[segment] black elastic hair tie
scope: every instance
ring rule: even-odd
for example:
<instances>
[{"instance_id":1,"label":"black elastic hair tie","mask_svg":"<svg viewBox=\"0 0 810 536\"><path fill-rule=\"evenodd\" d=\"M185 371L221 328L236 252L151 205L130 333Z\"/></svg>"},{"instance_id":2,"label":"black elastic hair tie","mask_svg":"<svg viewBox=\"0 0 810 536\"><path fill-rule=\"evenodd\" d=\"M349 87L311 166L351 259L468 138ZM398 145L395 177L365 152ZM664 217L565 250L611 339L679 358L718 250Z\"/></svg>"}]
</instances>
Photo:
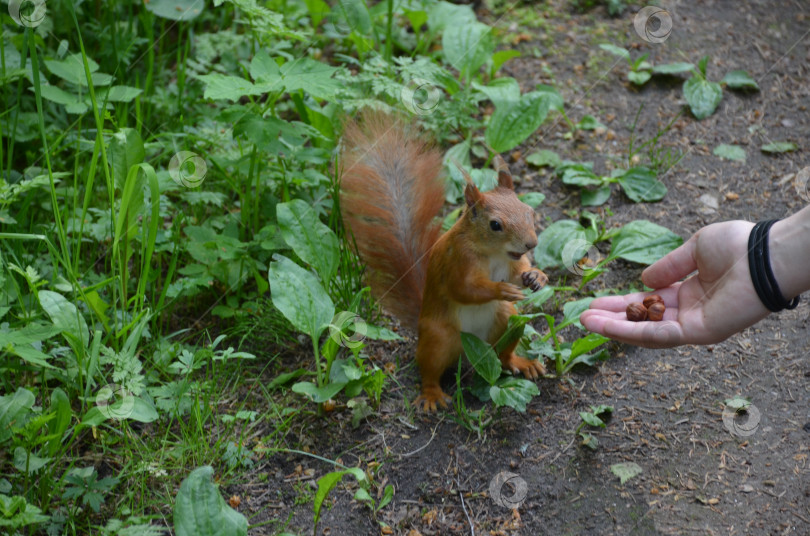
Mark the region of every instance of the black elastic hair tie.
<instances>
[{"instance_id":1,"label":"black elastic hair tie","mask_svg":"<svg viewBox=\"0 0 810 536\"><path fill-rule=\"evenodd\" d=\"M785 309L794 309L800 301L800 295L789 301L784 298L774 276L770 261L768 238L770 227L779 220L774 219L758 222L751 231L748 241L748 257L751 279L758 296L767 309L773 312L778 312Z\"/></svg>"}]
</instances>

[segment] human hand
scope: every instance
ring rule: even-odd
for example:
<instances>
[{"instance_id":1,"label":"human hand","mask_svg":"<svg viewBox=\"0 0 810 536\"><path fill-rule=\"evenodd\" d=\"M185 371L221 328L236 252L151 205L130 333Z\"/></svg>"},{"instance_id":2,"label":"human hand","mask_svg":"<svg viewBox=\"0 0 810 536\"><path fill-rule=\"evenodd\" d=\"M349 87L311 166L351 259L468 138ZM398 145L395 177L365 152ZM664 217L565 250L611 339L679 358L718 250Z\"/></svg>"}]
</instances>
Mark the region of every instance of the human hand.
<instances>
[{"instance_id":1,"label":"human hand","mask_svg":"<svg viewBox=\"0 0 810 536\"><path fill-rule=\"evenodd\" d=\"M709 344L719 342L770 314L758 297L751 280L747 256L747 241L754 224L743 221L730 221L709 225L699 230L684 244L644 270L641 281L655 291L652 293L641 293L597 298L590 305L590 309L582 313L580 321L587 329L625 343L652 348L662 348L688 344ZM663 298L666 307L663 322L631 322L626 319L626 308L630 303L643 301L644 297L654 293ZM682 281L681 280L696 270L695 274Z\"/></svg>"}]
</instances>

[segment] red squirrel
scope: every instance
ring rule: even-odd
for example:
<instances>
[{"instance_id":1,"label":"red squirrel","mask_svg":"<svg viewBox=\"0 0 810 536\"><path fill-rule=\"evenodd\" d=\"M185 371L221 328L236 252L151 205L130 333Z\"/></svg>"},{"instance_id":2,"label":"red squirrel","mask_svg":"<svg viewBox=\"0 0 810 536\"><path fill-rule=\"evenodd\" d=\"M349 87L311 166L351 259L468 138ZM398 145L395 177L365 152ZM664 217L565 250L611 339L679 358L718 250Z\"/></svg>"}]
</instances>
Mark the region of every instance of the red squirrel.
<instances>
[{"instance_id":1,"label":"red squirrel","mask_svg":"<svg viewBox=\"0 0 810 536\"><path fill-rule=\"evenodd\" d=\"M435 411L438 405L446 407L451 398L440 388L440 377L462 354L461 332L470 332L493 345L505 331L509 317L517 312L512 303L523 299L522 286L537 290L547 283L547 275L532 266L525 255L537 245L533 209L516 197L510 170L498 155L495 159L499 185L490 192L481 192L465 173L465 209L454 225L442 235L438 217L446 193L439 177L442 166L441 154L414 132L414 127L380 112L364 113L361 122L347 122L343 141L340 203L344 224L353 234L360 258L367 264L367 281L375 298L405 325L418 330L416 357L422 380L421 394L414 402L425 411ZM516 340L499 354L503 368L533 379L546 372L543 363L515 355Z\"/></svg>"}]
</instances>

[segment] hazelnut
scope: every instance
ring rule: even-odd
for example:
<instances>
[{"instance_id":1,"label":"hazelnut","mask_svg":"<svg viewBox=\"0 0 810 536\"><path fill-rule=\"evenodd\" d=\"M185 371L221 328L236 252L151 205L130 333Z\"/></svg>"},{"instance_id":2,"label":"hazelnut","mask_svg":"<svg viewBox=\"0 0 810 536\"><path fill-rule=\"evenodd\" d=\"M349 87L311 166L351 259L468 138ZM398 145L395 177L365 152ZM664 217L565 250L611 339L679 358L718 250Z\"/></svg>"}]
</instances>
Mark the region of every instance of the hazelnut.
<instances>
[{"instance_id":1,"label":"hazelnut","mask_svg":"<svg viewBox=\"0 0 810 536\"><path fill-rule=\"evenodd\" d=\"M647 310L642 303L632 303L626 308L627 319L634 322L639 322L644 321L647 317Z\"/></svg>"},{"instance_id":2,"label":"hazelnut","mask_svg":"<svg viewBox=\"0 0 810 536\"><path fill-rule=\"evenodd\" d=\"M660 295L654 294L644 298L643 303L644 306L649 309L650 306L654 303L659 302L663 303L663 300Z\"/></svg>"},{"instance_id":3,"label":"hazelnut","mask_svg":"<svg viewBox=\"0 0 810 536\"><path fill-rule=\"evenodd\" d=\"M665 310L665 306L663 302L655 302L650 305L648 309L648 319L651 321L662 321Z\"/></svg>"}]
</instances>

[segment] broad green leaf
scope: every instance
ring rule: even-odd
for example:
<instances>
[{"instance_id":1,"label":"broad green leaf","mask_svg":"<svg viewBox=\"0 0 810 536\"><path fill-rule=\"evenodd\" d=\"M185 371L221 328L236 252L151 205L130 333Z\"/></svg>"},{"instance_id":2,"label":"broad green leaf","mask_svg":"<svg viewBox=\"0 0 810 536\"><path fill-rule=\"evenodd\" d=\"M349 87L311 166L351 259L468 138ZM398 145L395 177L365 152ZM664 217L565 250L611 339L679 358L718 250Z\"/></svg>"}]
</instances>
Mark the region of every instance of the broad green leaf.
<instances>
[{"instance_id":1,"label":"broad green leaf","mask_svg":"<svg viewBox=\"0 0 810 536\"><path fill-rule=\"evenodd\" d=\"M270 265L268 273L273 304L293 325L298 330L309 335L314 340L319 339L321 333L327 327L334 316L334 304L315 276L286 257L276 254L273 261Z\"/></svg>"},{"instance_id":2,"label":"broad green leaf","mask_svg":"<svg viewBox=\"0 0 810 536\"><path fill-rule=\"evenodd\" d=\"M649 70L637 70L635 71L628 71L627 77L630 82L636 85L642 85L649 81L652 75Z\"/></svg>"},{"instance_id":3,"label":"broad green leaf","mask_svg":"<svg viewBox=\"0 0 810 536\"><path fill-rule=\"evenodd\" d=\"M795 143L789 142L774 142L762 146L761 149L763 152L770 153L781 153L794 151L798 149L798 147Z\"/></svg>"},{"instance_id":4,"label":"broad green leaf","mask_svg":"<svg viewBox=\"0 0 810 536\"><path fill-rule=\"evenodd\" d=\"M722 89L719 83L711 82L700 76L693 76L683 84L684 95L694 116L699 120L708 117L713 114L722 99Z\"/></svg>"},{"instance_id":5,"label":"broad green leaf","mask_svg":"<svg viewBox=\"0 0 810 536\"><path fill-rule=\"evenodd\" d=\"M491 56L494 49L494 45L491 33L491 28L487 25L476 21L468 24L453 24L445 28L442 38L442 44L445 61L460 72L463 77L475 73Z\"/></svg>"},{"instance_id":6,"label":"broad green leaf","mask_svg":"<svg viewBox=\"0 0 810 536\"><path fill-rule=\"evenodd\" d=\"M562 253L567 244L577 242L587 242L587 238L585 230L579 223L573 220L559 220L551 225L541 233L538 239L538 245L534 252L534 256L537 266L541 269L560 266L563 262Z\"/></svg>"},{"instance_id":7,"label":"broad green leaf","mask_svg":"<svg viewBox=\"0 0 810 536\"><path fill-rule=\"evenodd\" d=\"M634 167L623 173L618 179L619 184L621 185L626 195L634 202L649 202L660 201L667 194L667 189L665 185L657 179L655 172L645 167Z\"/></svg>"},{"instance_id":8,"label":"broad green leaf","mask_svg":"<svg viewBox=\"0 0 810 536\"><path fill-rule=\"evenodd\" d=\"M508 77L501 77L493 80L487 85L483 85L476 82L472 84L475 89L486 95L493 104L497 107L505 105L509 105L519 100L521 96L520 87L518 83L514 78Z\"/></svg>"},{"instance_id":9,"label":"broad green leaf","mask_svg":"<svg viewBox=\"0 0 810 536\"><path fill-rule=\"evenodd\" d=\"M396 333L386 328L370 324L364 324L364 336L370 339L375 340L391 341L392 340L402 340L402 337Z\"/></svg>"},{"instance_id":10,"label":"broad green leaf","mask_svg":"<svg viewBox=\"0 0 810 536\"><path fill-rule=\"evenodd\" d=\"M508 320L507 328L495 344L495 350L497 355L510 344L520 339L523 335L526 324L531 320L532 316L522 315L512 315Z\"/></svg>"},{"instance_id":11,"label":"broad green leaf","mask_svg":"<svg viewBox=\"0 0 810 536\"><path fill-rule=\"evenodd\" d=\"M87 111L89 107L86 103L77 96L52 85L43 85L40 89L42 97L53 102L64 105L67 112L74 114L81 114Z\"/></svg>"},{"instance_id":12,"label":"broad green leaf","mask_svg":"<svg viewBox=\"0 0 810 536\"><path fill-rule=\"evenodd\" d=\"M145 156L143 140L137 130L130 128L123 128L112 135L108 157L112 169L115 186L119 190L123 189L126 178L131 167L144 161Z\"/></svg>"},{"instance_id":13,"label":"broad green leaf","mask_svg":"<svg viewBox=\"0 0 810 536\"><path fill-rule=\"evenodd\" d=\"M17 446L14 451L12 465L19 471L23 473L31 474L36 472L50 462L52 458L45 458L37 456L32 452L28 452L24 447Z\"/></svg>"},{"instance_id":14,"label":"broad green leaf","mask_svg":"<svg viewBox=\"0 0 810 536\"><path fill-rule=\"evenodd\" d=\"M545 96L548 100L550 110L554 110L564 113L564 101L558 90L553 86L545 84L538 84L532 93L538 93Z\"/></svg>"},{"instance_id":15,"label":"broad green leaf","mask_svg":"<svg viewBox=\"0 0 810 536\"><path fill-rule=\"evenodd\" d=\"M546 166L556 168L562 164L562 161L558 154L551 150L543 149L529 155L525 158L526 162L537 167L541 167Z\"/></svg>"},{"instance_id":16,"label":"broad green leaf","mask_svg":"<svg viewBox=\"0 0 810 536\"><path fill-rule=\"evenodd\" d=\"M352 31L362 36L371 36L373 26L370 14L368 8L363 0L339 0L336 9L341 15Z\"/></svg>"},{"instance_id":17,"label":"broad green leaf","mask_svg":"<svg viewBox=\"0 0 810 536\"><path fill-rule=\"evenodd\" d=\"M280 90L283 87L281 83L281 72L278 64L274 59L270 57L264 49L259 49L250 62L249 71L251 77L257 84L261 83L266 91L273 91L272 86L267 88L267 84L277 83Z\"/></svg>"},{"instance_id":18,"label":"broad green leaf","mask_svg":"<svg viewBox=\"0 0 810 536\"><path fill-rule=\"evenodd\" d=\"M348 382L331 382L321 387L318 386L310 382L298 382L292 386L292 391L306 396L316 403L321 403L333 398L335 396L345 387Z\"/></svg>"},{"instance_id":19,"label":"broad green leaf","mask_svg":"<svg viewBox=\"0 0 810 536\"><path fill-rule=\"evenodd\" d=\"M130 102L140 95L144 91L141 89L123 85L116 85L108 88L107 90L99 91L96 96L97 102L103 102L105 99L109 102Z\"/></svg>"},{"instance_id":20,"label":"broad green leaf","mask_svg":"<svg viewBox=\"0 0 810 536\"><path fill-rule=\"evenodd\" d=\"M89 342L89 331L85 320L74 304L70 302L62 295L51 291L41 290L38 294L40 304L55 326L59 328L62 332L71 336L78 341L86 348Z\"/></svg>"},{"instance_id":21,"label":"broad green leaf","mask_svg":"<svg viewBox=\"0 0 810 536\"><path fill-rule=\"evenodd\" d=\"M496 52L492 55L492 72L493 74L498 72L503 64L510 59L522 56L520 51L515 50L507 49Z\"/></svg>"},{"instance_id":22,"label":"broad green leaf","mask_svg":"<svg viewBox=\"0 0 810 536\"><path fill-rule=\"evenodd\" d=\"M693 70L695 66L691 63L685 62L676 62L674 63L660 64L653 67L653 73L669 75L678 74L684 72L689 72Z\"/></svg>"},{"instance_id":23,"label":"broad green leaf","mask_svg":"<svg viewBox=\"0 0 810 536\"><path fill-rule=\"evenodd\" d=\"M613 474L619 477L622 484L641 473L643 470L639 465L633 462L627 462L610 465L610 469Z\"/></svg>"},{"instance_id":24,"label":"broad green leaf","mask_svg":"<svg viewBox=\"0 0 810 536\"><path fill-rule=\"evenodd\" d=\"M600 122L592 115L588 114L583 117L577 125L577 128L583 130L594 130L597 128L605 128L605 125Z\"/></svg>"},{"instance_id":25,"label":"broad green leaf","mask_svg":"<svg viewBox=\"0 0 810 536\"><path fill-rule=\"evenodd\" d=\"M51 520L51 516L47 515L42 515L42 510L34 505L27 503L26 499L22 496L14 496L10 497L4 494L0 494L0 527L8 527L12 529L16 529L32 525L44 523ZM17 530L8 534L20 534Z\"/></svg>"},{"instance_id":26,"label":"broad green leaf","mask_svg":"<svg viewBox=\"0 0 810 536\"><path fill-rule=\"evenodd\" d=\"M0 444L4 444L12 435L11 427L22 427L25 423L32 410L35 399L34 395L26 389L19 387L14 393L3 396L0 396Z\"/></svg>"},{"instance_id":27,"label":"broad green leaf","mask_svg":"<svg viewBox=\"0 0 810 536\"><path fill-rule=\"evenodd\" d=\"M520 303L529 310L539 310L543 304L551 298L554 294L554 287L547 285L536 292L532 293L524 300Z\"/></svg>"},{"instance_id":28,"label":"broad green leaf","mask_svg":"<svg viewBox=\"0 0 810 536\"><path fill-rule=\"evenodd\" d=\"M47 443L47 448L49 456L53 456L57 453L62 442L62 438L65 432L68 428L71 422L73 414L70 402L65 392L60 388L56 388L51 394L50 404L48 411L54 414L54 418L48 422L48 434L50 438Z\"/></svg>"},{"instance_id":29,"label":"broad green leaf","mask_svg":"<svg viewBox=\"0 0 810 536\"><path fill-rule=\"evenodd\" d=\"M562 322L556 327L559 329L572 324L576 325L580 329L584 329L582 325L579 321L580 316L584 311L588 309L590 304L595 298L589 297L565 303L563 307L563 313L564 317Z\"/></svg>"},{"instance_id":30,"label":"broad green leaf","mask_svg":"<svg viewBox=\"0 0 810 536\"><path fill-rule=\"evenodd\" d=\"M131 420L143 423L150 423L156 421L159 417L156 409L152 401L139 396L129 394L121 397L117 397L111 402L105 405L98 405L97 408L104 420Z\"/></svg>"},{"instance_id":31,"label":"broad green leaf","mask_svg":"<svg viewBox=\"0 0 810 536\"><path fill-rule=\"evenodd\" d=\"M349 474L353 475L358 482L362 484L367 480L365 474L360 468L350 468L346 470L330 472L318 479L317 483L318 487L313 501L314 523L316 526L320 518L321 509L324 501L333 488L340 482L345 475Z\"/></svg>"},{"instance_id":32,"label":"broad green leaf","mask_svg":"<svg viewBox=\"0 0 810 536\"><path fill-rule=\"evenodd\" d=\"M539 92L532 92L524 95L517 101L497 107L491 118L486 130L485 137L487 142L495 152L505 152L512 149L524 141L538 129L547 116L550 105L550 99L546 94Z\"/></svg>"},{"instance_id":33,"label":"broad green leaf","mask_svg":"<svg viewBox=\"0 0 810 536\"><path fill-rule=\"evenodd\" d=\"M609 259L620 258L642 264L651 264L682 244L684 240L670 230L646 220L636 220L622 227L613 239Z\"/></svg>"},{"instance_id":34,"label":"broad green leaf","mask_svg":"<svg viewBox=\"0 0 810 536\"><path fill-rule=\"evenodd\" d=\"M331 9L329 5L322 0L304 0L311 18L313 28L317 28L324 17L330 13Z\"/></svg>"},{"instance_id":35,"label":"broad green leaf","mask_svg":"<svg viewBox=\"0 0 810 536\"><path fill-rule=\"evenodd\" d=\"M593 162L580 162L564 161L561 165L556 168L556 173L561 176L563 183L568 185L584 187L585 186L601 186L605 184L604 180L593 172Z\"/></svg>"},{"instance_id":36,"label":"broad green leaf","mask_svg":"<svg viewBox=\"0 0 810 536\"><path fill-rule=\"evenodd\" d=\"M433 3L429 10L428 19L430 23L430 31L435 32L442 32L447 27L467 25L477 23L477 18L471 6L472 5L459 5L442 1Z\"/></svg>"},{"instance_id":37,"label":"broad green leaf","mask_svg":"<svg viewBox=\"0 0 810 536\"><path fill-rule=\"evenodd\" d=\"M159 17L175 21L189 21L194 19L201 14L205 8L205 4L204 0L149 0L149 2L144 3L144 7L149 11Z\"/></svg>"},{"instance_id":38,"label":"broad green leaf","mask_svg":"<svg viewBox=\"0 0 810 536\"><path fill-rule=\"evenodd\" d=\"M307 57L303 57L288 62L280 67L284 86L287 92L303 90L314 98L329 99L335 96L342 87L341 82L331 77L339 69Z\"/></svg>"},{"instance_id":39,"label":"broad green leaf","mask_svg":"<svg viewBox=\"0 0 810 536\"><path fill-rule=\"evenodd\" d=\"M745 411L751 406L751 401L738 395L728 399L724 400L724 405L736 411Z\"/></svg>"},{"instance_id":40,"label":"broad green leaf","mask_svg":"<svg viewBox=\"0 0 810 536\"><path fill-rule=\"evenodd\" d=\"M629 51L624 48L608 43L604 43L599 45L600 48L618 57L629 60L630 59L630 55Z\"/></svg>"},{"instance_id":41,"label":"broad green leaf","mask_svg":"<svg viewBox=\"0 0 810 536\"><path fill-rule=\"evenodd\" d=\"M579 412L580 417L584 422L590 426L597 427L601 427L603 428L607 426L602 419L590 412L586 412L582 411L584 412Z\"/></svg>"},{"instance_id":42,"label":"broad green leaf","mask_svg":"<svg viewBox=\"0 0 810 536\"><path fill-rule=\"evenodd\" d=\"M716 147L713 151L714 155L725 159L737 161L745 162L746 158L746 152L742 147L737 145L721 144Z\"/></svg>"},{"instance_id":43,"label":"broad green leaf","mask_svg":"<svg viewBox=\"0 0 810 536\"><path fill-rule=\"evenodd\" d=\"M572 344L571 349L571 357L575 358L592 350L611 340L597 333L589 333L587 336L576 339Z\"/></svg>"},{"instance_id":44,"label":"broad green leaf","mask_svg":"<svg viewBox=\"0 0 810 536\"><path fill-rule=\"evenodd\" d=\"M278 223L284 239L300 258L315 268L324 284L328 284L336 273L339 261L339 242L334 232L320 221L316 212L311 205L300 199L296 199L287 203L281 203L276 206Z\"/></svg>"},{"instance_id":45,"label":"broad green leaf","mask_svg":"<svg viewBox=\"0 0 810 536\"><path fill-rule=\"evenodd\" d=\"M519 199L530 207L535 208L541 204L545 199L545 195L539 192L529 192L517 195Z\"/></svg>"},{"instance_id":46,"label":"broad green leaf","mask_svg":"<svg viewBox=\"0 0 810 536\"><path fill-rule=\"evenodd\" d=\"M246 518L241 514L233 509L225 502L213 480L213 468L209 466L204 466L196 469L183 481L177 494L174 510L174 528L176 536L246 536L248 525Z\"/></svg>"},{"instance_id":47,"label":"broad green leaf","mask_svg":"<svg viewBox=\"0 0 810 536\"><path fill-rule=\"evenodd\" d=\"M591 189L583 188L580 192L580 199L582 206L586 207L591 206L599 206L605 203L609 198L611 194L611 189L609 184L607 184L595 189Z\"/></svg>"},{"instance_id":48,"label":"broad green leaf","mask_svg":"<svg viewBox=\"0 0 810 536\"><path fill-rule=\"evenodd\" d=\"M511 376L507 376L502 378L494 385L490 387L490 397L497 407L508 406L520 412L525 412L527 404L531 401L532 397L539 395L539 390L536 384L532 381L522 378Z\"/></svg>"},{"instance_id":49,"label":"broad green leaf","mask_svg":"<svg viewBox=\"0 0 810 536\"><path fill-rule=\"evenodd\" d=\"M50 338L62 331L59 327L53 325L49 326L36 324L30 324L22 328L11 331L4 332L0 332L0 348L17 356L30 363L41 367L50 368L56 368L47 361L52 357L44 353L32 345L32 343L37 343Z\"/></svg>"},{"instance_id":50,"label":"broad green leaf","mask_svg":"<svg viewBox=\"0 0 810 536\"><path fill-rule=\"evenodd\" d=\"M756 81L744 70L733 70L725 75L721 82L725 84L732 89L755 90L759 90L759 87Z\"/></svg>"},{"instance_id":51,"label":"broad green leaf","mask_svg":"<svg viewBox=\"0 0 810 536\"><path fill-rule=\"evenodd\" d=\"M51 73L73 84L86 87L87 82L82 55L79 53L66 56L63 60L44 60L45 65ZM107 74L97 72L99 65L88 56L87 60L89 69L94 86L104 86L109 85L112 81L112 77Z\"/></svg>"},{"instance_id":52,"label":"broad green leaf","mask_svg":"<svg viewBox=\"0 0 810 536\"><path fill-rule=\"evenodd\" d=\"M476 371L480 375L491 385L500 377L501 371L501 364L493 348L488 344L473 334L462 332L461 335L462 344L465 354Z\"/></svg>"},{"instance_id":53,"label":"broad green leaf","mask_svg":"<svg viewBox=\"0 0 810 536\"><path fill-rule=\"evenodd\" d=\"M251 82L243 78L215 73L198 76L206 85L204 92L204 98L211 99L227 99L233 102L237 101L242 97L246 95L259 95L264 92L257 88Z\"/></svg>"}]
</instances>

